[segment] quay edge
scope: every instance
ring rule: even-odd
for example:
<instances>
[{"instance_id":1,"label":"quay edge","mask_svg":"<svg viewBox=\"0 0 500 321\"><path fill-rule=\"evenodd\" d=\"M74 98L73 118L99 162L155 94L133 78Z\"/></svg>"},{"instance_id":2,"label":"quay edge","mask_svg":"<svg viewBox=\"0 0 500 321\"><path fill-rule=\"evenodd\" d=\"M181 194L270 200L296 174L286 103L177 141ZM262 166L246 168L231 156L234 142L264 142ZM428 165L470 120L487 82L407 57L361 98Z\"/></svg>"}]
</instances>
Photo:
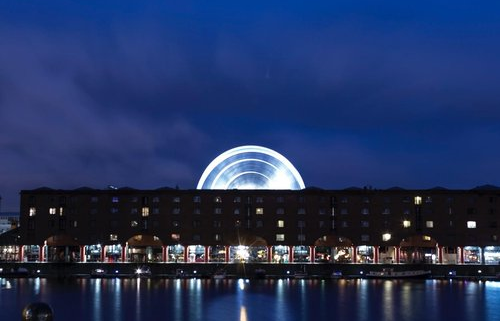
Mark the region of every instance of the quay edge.
<instances>
[{"instance_id":1,"label":"quay edge","mask_svg":"<svg viewBox=\"0 0 500 321\"><path fill-rule=\"evenodd\" d=\"M284 264L260 263L256 264L248 263L233 264L213 263L78 263L36 263L0 262L0 277L89 277L94 269L105 269L110 275L115 273L117 277L130 277L134 275L136 269L141 266L148 266L151 270L152 277L209 277L219 270L224 269L229 276L241 278L254 278L258 272L264 270L267 277L285 278L304 268L310 277L319 278L330 278L333 272L339 272L343 277L362 278L370 271L381 271L385 269L393 269L394 271L431 270L431 278L448 278L495 279L500 275L500 265L447 265L425 264L409 264L403 265L383 264ZM16 273L20 270L24 273Z\"/></svg>"}]
</instances>

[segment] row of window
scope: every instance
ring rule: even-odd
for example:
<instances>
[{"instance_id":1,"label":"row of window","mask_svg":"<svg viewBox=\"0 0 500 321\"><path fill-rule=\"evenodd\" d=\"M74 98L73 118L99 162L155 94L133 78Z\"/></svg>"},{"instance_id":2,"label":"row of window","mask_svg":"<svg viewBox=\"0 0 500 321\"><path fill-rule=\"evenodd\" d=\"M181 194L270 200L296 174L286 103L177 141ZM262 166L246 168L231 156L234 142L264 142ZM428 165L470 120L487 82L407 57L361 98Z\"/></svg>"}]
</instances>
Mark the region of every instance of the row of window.
<instances>
[{"instance_id":1,"label":"row of window","mask_svg":"<svg viewBox=\"0 0 500 321\"><path fill-rule=\"evenodd\" d=\"M130 221L130 226L134 228L139 226L143 229L148 229L148 221L146 220L142 221L140 225L137 220ZM473 229L477 228L477 221L467 221L466 225L468 229ZM276 228L285 228L285 220L276 220ZM221 228L223 224L221 220L214 220L212 227L217 228ZM425 227L430 229L434 228L434 221L430 220L425 221ZM360 226L367 229L370 225L370 221L360 220ZM404 228L410 228L413 223L409 220L404 220L402 224ZM59 223L59 228L62 229L66 228L66 220L60 218ZM296 222L298 228L305 228L307 222L300 220ZM265 225L261 219L254 222L256 228L261 228ZM198 220L194 220L191 225L195 228L201 227L201 222ZM341 228L347 228L349 224L345 221L340 221L339 224ZM318 228L323 228L327 226L326 221L319 221ZM241 227L243 222L237 219L234 223L234 227ZM181 225L180 221L172 221L172 227L180 227ZM71 221L71 227L77 228L78 224L76 220ZM114 228L118 226L118 221L111 221L111 226ZM490 223L490 227L497 228L497 221ZM54 220L49 220L49 227L54 227ZM158 221L153 221L155 228L159 225ZM453 226L453 221L450 221L450 226ZM93 227L95 227L95 220L90 222L94 222ZM32 227L33 230L34 225Z\"/></svg>"},{"instance_id":2,"label":"row of window","mask_svg":"<svg viewBox=\"0 0 500 321\"><path fill-rule=\"evenodd\" d=\"M149 216L150 212L153 214L160 214L160 208L144 206L140 208L130 208L130 214L138 214L140 212L143 217ZM62 215L66 214L66 207L50 207L48 211L50 215ZM254 209L256 215L264 215L264 207L258 207ZM29 207L29 216L35 216L37 212L37 207ZM363 216L371 214L369 208L362 208L360 212ZM213 214L223 214L223 209L219 207L215 207L213 210ZM348 208L341 208L339 211L340 215L348 215L349 213ZM324 208L320 208L318 211L318 215L327 215L328 210ZM384 208L381 213L383 215L391 215L391 208ZM181 214L181 207L175 207L171 210L173 214ZM276 208L276 214L281 215L285 214L285 208ZM297 214L302 215L306 214L306 208L297 208ZM476 210L473 208L467 208L467 214L476 214ZM113 214L119 213L119 208L114 207L109 210ZM200 208L193 209L193 214L198 215L202 213ZM403 215L411 215L411 210L409 209L403 209ZM241 208L234 208L233 213L237 215L241 213ZM98 214L98 209L91 209L91 214ZM453 213L452 208L449 208L447 213L451 215ZM496 210L490 208L490 214L495 214ZM424 214L432 214L432 212L429 208Z\"/></svg>"},{"instance_id":3,"label":"row of window","mask_svg":"<svg viewBox=\"0 0 500 321\"><path fill-rule=\"evenodd\" d=\"M285 242L286 238L284 233L275 233L275 242ZM385 233L380 236L380 238L383 242L387 242L391 240L392 236L390 233ZM370 242L371 240L370 235L366 234L360 234L360 242ZM177 233L172 233L170 236L171 240L179 242L181 241L181 234ZM301 243L306 241L306 234L296 234L296 241ZM223 241L223 235L220 233L213 233L213 240L218 242ZM193 234L191 240L195 242L201 241L201 236L198 234ZM109 234L109 241L118 241L118 234ZM431 241L432 239L430 236L424 235L423 238L424 241ZM490 238L493 241L498 241L498 235L491 235ZM154 236L155 240L159 240L159 238Z\"/></svg>"},{"instance_id":4,"label":"row of window","mask_svg":"<svg viewBox=\"0 0 500 321\"><path fill-rule=\"evenodd\" d=\"M433 203L433 196L413 196L415 197L405 196L400 199L404 203L412 203L416 205L421 205L424 203ZM135 196L127 199L136 204L140 199L143 204L148 204L150 199L154 203L160 202L160 197L156 196L150 198L146 196L140 197L141 198ZM254 198L250 197L243 198L248 203L252 203L253 200L256 203L264 203L264 198L259 196ZM344 196L337 199L339 203L347 203L354 198L357 203L359 201L359 197L351 197ZM222 203L224 199L220 196L216 196L212 198L214 203ZM371 198L366 196L361 197L361 202L366 204L371 203ZM202 196L195 196L194 195L192 199L194 203L202 203ZM233 203L241 203L242 201L242 197L236 196L231 198ZM173 203L181 203L181 196L175 196L171 198ZM120 202L120 196L111 196L111 202L116 203ZM285 203L285 197L279 196L274 199L278 203ZM303 196L298 196L297 199L299 203L304 203L307 199ZM392 199L389 197L382 197L383 203L391 203ZM446 203L450 204L454 202L454 197L446 197ZM319 197L319 202L324 203L327 201L328 197ZM91 197L91 202L96 202L100 201L98 196ZM496 203L496 197L489 197L489 203ZM469 198L469 203L475 203L476 197ZM336 197L331 197L331 203L337 203Z\"/></svg>"},{"instance_id":5,"label":"row of window","mask_svg":"<svg viewBox=\"0 0 500 321\"><path fill-rule=\"evenodd\" d=\"M340 203L344 204L353 201L367 204L373 202L370 196L351 196L331 197L320 196L318 200L323 204L330 200L330 204ZM160 196L142 196L122 197L114 195L116 196L111 196L111 203L119 203L125 198L133 203L142 203L142 205L148 205L150 202L155 203L160 203ZM412 203L416 205L421 205L424 203L433 203L433 196L416 196L412 197L408 196L404 196L397 199L405 203ZM265 198L261 196L253 197L246 197L236 196L231 198L233 203L241 203L243 199L247 203L263 203ZM60 208L67 205L66 196L61 196L59 197L51 197L50 201L53 205L58 203ZM28 198L28 204L35 207L36 197L33 195ZM202 197L198 195L192 197L193 203L202 203ZM468 199L468 204L475 204L478 198L477 196L470 196ZM278 203L285 203L285 196L277 196L274 200ZM222 203L223 199L222 196L216 196L212 198L214 203ZM181 196L173 196L171 199L173 203L181 203ZM497 197L492 196L488 196L488 202L492 204L497 203ZM393 202L391 198L387 196L382 198L382 202L386 204ZM77 203L77 197L71 195L69 203L73 205ZM306 199L305 196L297 196L298 203L305 203ZM93 203L99 202L99 196L92 196L89 200ZM454 201L454 197L446 197L446 203L451 205Z\"/></svg>"}]
</instances>

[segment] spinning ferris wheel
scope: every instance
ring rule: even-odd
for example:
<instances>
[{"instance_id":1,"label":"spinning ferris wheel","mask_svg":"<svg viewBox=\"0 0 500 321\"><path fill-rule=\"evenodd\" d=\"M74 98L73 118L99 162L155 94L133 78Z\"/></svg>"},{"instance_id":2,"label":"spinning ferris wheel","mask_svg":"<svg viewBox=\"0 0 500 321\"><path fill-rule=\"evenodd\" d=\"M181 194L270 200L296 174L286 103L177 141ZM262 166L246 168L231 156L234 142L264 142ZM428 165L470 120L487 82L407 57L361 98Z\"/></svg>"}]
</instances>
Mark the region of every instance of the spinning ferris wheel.
<instances>
[{"instance_id":1,"label":"spinning ferris wheel","mask_svg":"<svg viewBox=\"0 0 500 321\"><path fill-rule=\"evenodd\" d=\"M286 189L297 190L306 188L299 173L293 165L282 155L273 150L259 146L248 145L234 148L227 151L218 156L210 163L203 173L196 188L199 189Z\"/></svg>"}]
</instances>

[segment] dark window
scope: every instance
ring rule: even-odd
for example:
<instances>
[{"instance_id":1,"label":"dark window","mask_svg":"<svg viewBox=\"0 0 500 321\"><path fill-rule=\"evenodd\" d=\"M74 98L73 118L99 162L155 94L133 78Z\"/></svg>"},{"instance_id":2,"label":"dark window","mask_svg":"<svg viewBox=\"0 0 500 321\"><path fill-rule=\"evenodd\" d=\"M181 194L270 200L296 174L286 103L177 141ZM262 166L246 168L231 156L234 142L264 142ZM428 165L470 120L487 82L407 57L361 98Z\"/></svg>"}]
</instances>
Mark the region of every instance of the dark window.
<instances>
[{"instance_id":1,"label":"dark window","mask_svg":"<svg viewBox=\"0 0 500 321\"><path fill-rule=\"evenodd\" d=\"M62 216L59 220L59 229L62 230L66 229L66 219L63 217Z\"/></svg>"}]
</instances>

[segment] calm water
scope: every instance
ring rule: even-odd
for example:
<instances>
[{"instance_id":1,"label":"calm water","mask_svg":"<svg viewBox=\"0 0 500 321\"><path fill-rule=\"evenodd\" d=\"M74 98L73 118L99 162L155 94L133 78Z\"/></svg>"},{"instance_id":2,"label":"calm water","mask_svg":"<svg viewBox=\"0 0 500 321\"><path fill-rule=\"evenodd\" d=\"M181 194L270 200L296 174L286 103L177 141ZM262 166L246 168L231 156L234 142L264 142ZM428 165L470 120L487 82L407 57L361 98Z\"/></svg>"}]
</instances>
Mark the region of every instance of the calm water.
<instances>
[{"instance_id":1,"label":"calm water","mask_svg":"<svg viewBox=\"0 0 500 321\"><path fill-rule=\"evenodd\" d=\"M204 280L186 279L182 280L160 279L80 279L63 281L54 279L3 279L0 291L0 320L20 320L21 311L26 304L37 301L47 302L52 306L56 321L77 320L183 320L323 320L348 321L369 320L400 321L410 320L427 321L457 320L500 321L500 282L477 282L433 280L417 281L363 280Z\"/></svg>"}]
</instances>

